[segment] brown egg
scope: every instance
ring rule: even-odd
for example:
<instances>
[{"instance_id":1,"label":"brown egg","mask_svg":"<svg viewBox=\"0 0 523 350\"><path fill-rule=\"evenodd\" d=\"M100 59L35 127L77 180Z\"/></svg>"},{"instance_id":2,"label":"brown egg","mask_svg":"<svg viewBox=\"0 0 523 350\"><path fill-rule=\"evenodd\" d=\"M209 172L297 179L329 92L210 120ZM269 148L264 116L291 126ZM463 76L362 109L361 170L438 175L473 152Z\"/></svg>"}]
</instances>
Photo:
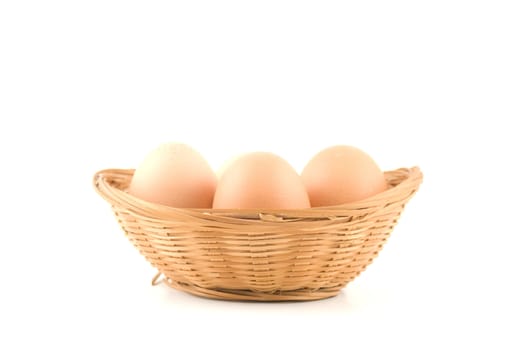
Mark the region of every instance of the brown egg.
<instances>
[{"instance_id":1,"label":"brown egg","mask_svg":"<svg viewBox=\"0 0 523 350\"><path fill-rule=\"evenodd\" d=\"M135 172L127 192L137 197L152 202L174 207L185 208L211 208L217 180L213 171L205 159L196 151L187 145L178 143L166 143L152 151L138 167Z\"/></svg>"},{"instance_id":2,"label":"brown egg","mask_svg":"<svg viewBox=\"0 0 523 350\"><path fill-rule=\"evenodd\" d=\"M310 208L309 199L304 185L300 177L290 164L280 157L270 153L257 152L244 155L234 160L225 170L219 180L214 198L213 208L218 209L287 209Z\"/></svg>"},{"instance_id":3,"label":"brown egg","mask_svg":"<svg viewBox=\"0 0 523 350\"><path fill-rule=\"evenodd\" d=\"M387 184L383 173L378 166L370 156L357 148L349 146L334 146L323 150L314 156L305 167L302 173L302 177L308 192L312 207L344 204L364 199L379 193L387 189Z\"/></svg>"}]
</instances>

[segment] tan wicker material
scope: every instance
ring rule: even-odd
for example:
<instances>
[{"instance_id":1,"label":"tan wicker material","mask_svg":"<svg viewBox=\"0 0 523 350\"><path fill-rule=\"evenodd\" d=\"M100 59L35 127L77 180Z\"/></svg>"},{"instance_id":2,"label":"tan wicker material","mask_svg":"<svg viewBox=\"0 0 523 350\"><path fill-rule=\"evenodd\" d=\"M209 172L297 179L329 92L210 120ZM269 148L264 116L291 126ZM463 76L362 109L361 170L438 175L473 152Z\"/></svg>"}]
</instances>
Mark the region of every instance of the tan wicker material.
<instances>
[{"instance_id":1,"label":"tan wicker material","mask_svg":"<svg viewBox=\"0 0 523 350\"><path fill-rule=\"evenodd\" d=\"M143 201L132 196L125 192L134 170L109 169L98 172L94 177L94 185L99 194L111 204L118 221L129 239L140 252L164 277L163 281L171 287L204 297L233 300L313 300L334 296L368 266L380 251L395 225L405 205L417 190L422 180L422 174L418 167L404 168L387 172L388 190L368 199L344 205L297 210L239 210L183 209L168 207Z\"/></svg>"}]
</instances>

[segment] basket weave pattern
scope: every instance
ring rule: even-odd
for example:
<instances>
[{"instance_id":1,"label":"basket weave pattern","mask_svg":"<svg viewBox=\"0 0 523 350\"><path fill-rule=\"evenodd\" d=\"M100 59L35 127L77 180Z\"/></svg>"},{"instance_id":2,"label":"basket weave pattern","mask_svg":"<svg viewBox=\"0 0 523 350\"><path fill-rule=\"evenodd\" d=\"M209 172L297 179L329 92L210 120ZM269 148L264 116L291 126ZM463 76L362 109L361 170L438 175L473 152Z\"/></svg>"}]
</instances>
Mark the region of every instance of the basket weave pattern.
<instances>
[{"instance_id":1,"label":"basket weave pattern","mask_svg":"<svg viewBox=\"0 0 523 350\"><path fill-rule=\"evenodd\" d=\"M94 185L99 194L111 204L117 219L129 239L146 259L165 276L164 281L171 287L205 297L238 300L313 300L334 296L369 265L383 247L405 205L417 190L422 180L422 174L418 167L385 172L390 189L371 198L344 205L297 210L235 210L189 209L173 208L143 201L130 195L125 191L133 175L134 170L109 169L98 172L94 177Z\"/></svg>"}]
</instances>

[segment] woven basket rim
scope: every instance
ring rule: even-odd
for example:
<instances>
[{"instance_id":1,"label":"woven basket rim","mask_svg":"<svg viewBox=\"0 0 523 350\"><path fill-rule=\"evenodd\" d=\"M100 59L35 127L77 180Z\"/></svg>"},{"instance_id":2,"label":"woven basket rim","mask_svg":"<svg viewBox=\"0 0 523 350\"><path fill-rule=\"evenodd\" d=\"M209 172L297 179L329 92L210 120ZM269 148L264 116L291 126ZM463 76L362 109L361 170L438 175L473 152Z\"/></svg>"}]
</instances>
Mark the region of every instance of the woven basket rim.
<instances>
[{"instance_id":1,"label":"woven basket rim","mask_svg":"<svg viewBox=\"0 0 523 350\"><path fill-rule=\"evenodd\" d=\"M404 194L406 198L412 195L417 189L423 178L422 172L418 166L408 168L401 168L384 172L389 185L388 189L378 194L365 199L345 204L298 209L273 209L269 208L243 209L182 208L172 207L146 201L129 194L125 189L117 184L128 183L136 169L127 169L109 168L101 170L95 173L93 179L93 184L99 195L109 202L121 205L137 215L149 218L157 218L168 219L172 214L181 215L185 214L192 217L196 216L202 218L209 217L235 220L242 219L264 219L264 221L279 221L284 218L325 217L343 215L349 210L355 210L373 206L377 203L388 202L386 198L392 198L405 191L408 186L413 189ZM402 174L399 178L393 175Z\"/></svg>"}]
</instances>

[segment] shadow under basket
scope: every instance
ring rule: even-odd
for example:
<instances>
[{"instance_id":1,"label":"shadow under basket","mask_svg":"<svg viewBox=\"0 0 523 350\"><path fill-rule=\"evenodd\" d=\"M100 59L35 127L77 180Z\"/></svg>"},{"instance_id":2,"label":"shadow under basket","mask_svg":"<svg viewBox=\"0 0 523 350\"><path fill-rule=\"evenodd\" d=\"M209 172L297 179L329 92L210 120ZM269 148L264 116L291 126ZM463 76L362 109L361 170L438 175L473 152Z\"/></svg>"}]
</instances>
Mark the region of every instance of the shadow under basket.
<instances>
[{"instance_id":1,"label":"shadow under basket","mask_svg":"<svg viewBox=\"0 0 523 350\"><path fill-rule=\"evenodd\" d=\"M361 273L379 253L394 227L405 205L417 190L422 180L422 174L418 166L385 172L389 187L386 191L370 198L349 204L297 210L226 210L173 208L141 200L125 192L135 170L109 169L95 173L94 184L97 192L110 203L118 221L128 238L139 251L159 272L152 281L155 285L162 274L163 281L173 288L201 296L215 299L273 301L282 300L317 300L337 295L343 287Z\"/></svg>"}]
</instances>

